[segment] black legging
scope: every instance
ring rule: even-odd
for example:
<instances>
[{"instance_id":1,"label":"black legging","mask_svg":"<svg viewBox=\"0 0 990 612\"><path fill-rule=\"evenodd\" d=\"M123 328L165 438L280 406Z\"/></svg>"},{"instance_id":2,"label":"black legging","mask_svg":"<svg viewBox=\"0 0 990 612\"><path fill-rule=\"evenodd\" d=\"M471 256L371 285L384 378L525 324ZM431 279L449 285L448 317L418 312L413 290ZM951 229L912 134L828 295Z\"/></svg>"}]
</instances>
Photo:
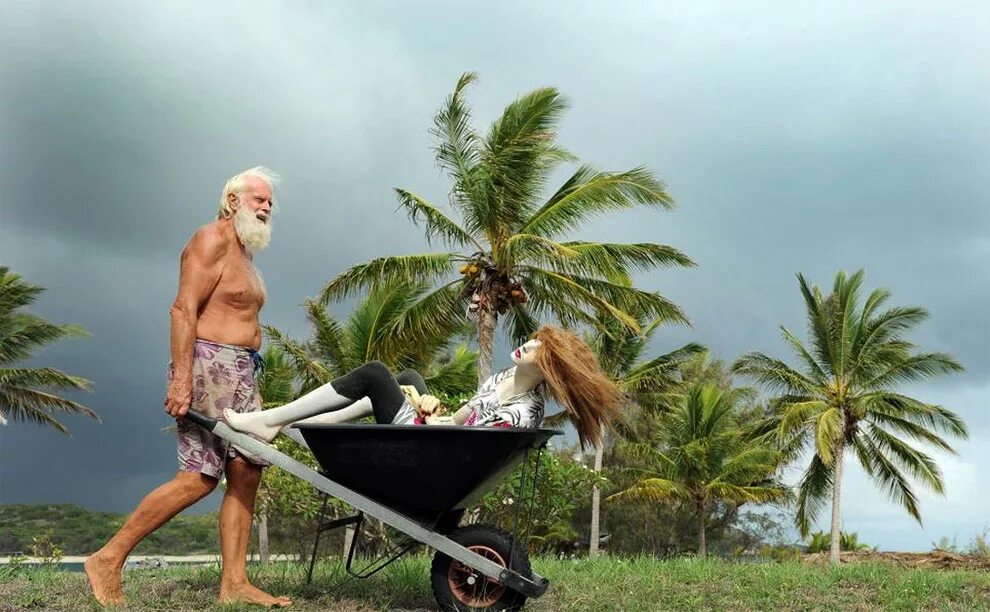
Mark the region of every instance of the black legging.
<instances>
[{"instance_id":1,"label":"black legging","mask_svg":"<svg viewBox=\"0 0 990 612\"><path fill-rule=\"evenodd\" d=\"M422 376L414 370L408 369L395 376L382 362L375 361L367 363L332 381L332 387L340 394L355 401L363 397L367 396L371 401L376 422L380 424L390 424L407 398L399 385L413 385L421 395L428 392L426 384Z\"/></svg>"}]
</instances>

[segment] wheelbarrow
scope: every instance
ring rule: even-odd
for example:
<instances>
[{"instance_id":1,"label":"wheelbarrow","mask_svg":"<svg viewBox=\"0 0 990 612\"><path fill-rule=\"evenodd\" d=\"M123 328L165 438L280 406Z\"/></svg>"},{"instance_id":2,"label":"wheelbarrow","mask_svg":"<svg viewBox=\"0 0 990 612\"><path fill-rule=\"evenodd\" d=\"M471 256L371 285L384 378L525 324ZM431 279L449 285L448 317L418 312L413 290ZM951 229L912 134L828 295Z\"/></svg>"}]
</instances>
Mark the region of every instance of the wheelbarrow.
<instances>
[{"instance_id":1,"label":"wheelbarrow","mask_svg":"<svg viewBox=\"0 0 990 612\"><path fill-rule=\"evenodd\" d=\"M442 610L519 610L528 598L537 598L546 592L550 581L531 570L526 549L516 535L491 525L475 524L459 527L465 509L493 488L533 450L541 450L550 438L563 432L552 429L353 424L295 424L321 467L320 473L277 450L219 421L190 410L185 417L225 440L311 484L314 488L355 508L359 514L332 522L331 528L360 522L366 514L403 533L409 539L385 562L369 573L354 574L350 569L357 537L352 542L347 561L348 572L364 579L421 543L436 550L431 568L431 582L434 595ZM521 479L519 507L523 505L527 480Z\"/></svg>"}]
</instances>

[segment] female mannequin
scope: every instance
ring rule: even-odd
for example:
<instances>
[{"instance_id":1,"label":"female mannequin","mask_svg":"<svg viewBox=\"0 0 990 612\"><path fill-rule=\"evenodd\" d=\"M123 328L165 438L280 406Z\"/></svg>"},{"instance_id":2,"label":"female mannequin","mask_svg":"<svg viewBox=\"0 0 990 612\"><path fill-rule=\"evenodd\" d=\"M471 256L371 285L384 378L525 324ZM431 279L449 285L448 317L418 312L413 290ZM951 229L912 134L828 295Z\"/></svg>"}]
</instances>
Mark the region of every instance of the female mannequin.
<instances>
[{"instance_id":1,"label":"female mannequin","mask_svg":"<svg viewBox=\"0 0 990 612\"><path fill-rule=\"evenodd\" d=\"M545 399L548 395L560 403L577 429L581 444L598 444L605 429L618 412L620 395L616 387L601 371L592 350L572 332L552 326L544 326L527 342L512 352L511 359L515 365L490 376L481 386L476 395L452 415L454 424L472 426L538 427L543 420ZM230 427L271 441L282 427L295 423L338 423L374 414L377 423L410 424L421 422L438 412L439 400L428 393L421 377L409 370L395 377L382 363L372 361L282 407L259 412L239 414L224 410L224 415Z\"/></svg>"}]
</instances>

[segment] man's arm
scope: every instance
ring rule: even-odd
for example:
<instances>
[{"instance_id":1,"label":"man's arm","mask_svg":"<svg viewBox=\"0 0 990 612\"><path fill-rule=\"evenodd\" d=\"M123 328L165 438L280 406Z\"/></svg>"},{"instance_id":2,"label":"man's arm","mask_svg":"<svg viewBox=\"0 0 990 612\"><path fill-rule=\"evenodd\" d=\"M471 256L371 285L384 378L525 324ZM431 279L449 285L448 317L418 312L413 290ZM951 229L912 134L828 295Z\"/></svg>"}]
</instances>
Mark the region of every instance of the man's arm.
<instances>
[{"instance_id":1,"label":"man's arm","mask_svg":"<svg viewBox=\"0 0 990 612\"><path fill-rule=\"evenodd\" d=\"M199 313L218 283L222 274L226 243L222 236L208 226L197 231L184 249L181 257L179 286L176 299L170 309L171 327L171 353L173 370L172 379L165 401L165 409L171 416L178 417L184 415L191 404L193 350Z\"/></svg>"}]
</instances>

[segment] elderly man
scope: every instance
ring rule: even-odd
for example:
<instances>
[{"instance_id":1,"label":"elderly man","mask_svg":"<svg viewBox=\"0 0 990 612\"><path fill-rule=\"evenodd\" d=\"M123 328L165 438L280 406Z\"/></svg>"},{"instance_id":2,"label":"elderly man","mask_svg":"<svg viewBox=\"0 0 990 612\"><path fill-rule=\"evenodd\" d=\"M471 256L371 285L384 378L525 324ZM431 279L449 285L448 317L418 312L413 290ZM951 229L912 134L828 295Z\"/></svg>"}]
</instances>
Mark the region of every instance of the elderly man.
<instances>
[{"instance_id":1,"label":"elderly man","mask_svg":"<svg viewBox=\"0 0 990 612\"><path fill-rule=\"evenodd\" d=\"M171 360L165 410L177 420L179 470L175 477L147 495L129 519L105 546L88 558L84 568L96 599L104 605L122 603L121 569L129 553L143 539L180 512L212 492L225 472L227 484L220 511L222 571L219 601L289 606L289 598L272 596L250 585L246 573L246 558L255 498L262 472L262 463L245 456L216 436L180 418L191 408L213 417L219 417L225 407L244 413L262 409L255 376L262 362L257 352L260 345L259 312L265 300L265 289L252 261L252 254L266 247L270 238L275 176L265 168L255 167L230 178L224 186L217 220L198 229L182 251L178 294L171 308Z\"/></svg>"}]
</instances>

